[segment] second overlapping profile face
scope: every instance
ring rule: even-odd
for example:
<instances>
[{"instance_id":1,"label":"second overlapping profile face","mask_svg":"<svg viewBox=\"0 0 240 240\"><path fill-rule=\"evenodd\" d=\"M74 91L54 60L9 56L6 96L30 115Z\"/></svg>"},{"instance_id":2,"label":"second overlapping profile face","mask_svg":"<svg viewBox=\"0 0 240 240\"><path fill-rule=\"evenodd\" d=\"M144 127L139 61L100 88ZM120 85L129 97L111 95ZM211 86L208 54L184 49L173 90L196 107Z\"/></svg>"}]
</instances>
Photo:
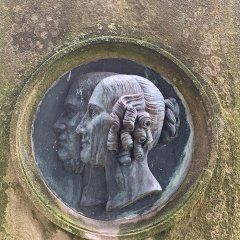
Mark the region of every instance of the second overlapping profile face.
<instances>
[{"instance_id":1,"label":"second overlapping profile face","mask_svg":"<svg viewBox=\"0 0 240 240\"><path fill-rule=\"evenodd\" d=\"M79 76L71 85L69 89L68 93L65 99L62 113L60 115L54 124L53 127L56 137L57 155L59 160L62 161L67 171L78 172L82 169L81 168L80 152L82 147L80 136L76 133L76 129L78 125L81 121L84 114L87 109L87 105L93 91L93 90L98 83L102 78L115 74L113 73L94 73L90 73Z\"/></svg>"}]
</instances>

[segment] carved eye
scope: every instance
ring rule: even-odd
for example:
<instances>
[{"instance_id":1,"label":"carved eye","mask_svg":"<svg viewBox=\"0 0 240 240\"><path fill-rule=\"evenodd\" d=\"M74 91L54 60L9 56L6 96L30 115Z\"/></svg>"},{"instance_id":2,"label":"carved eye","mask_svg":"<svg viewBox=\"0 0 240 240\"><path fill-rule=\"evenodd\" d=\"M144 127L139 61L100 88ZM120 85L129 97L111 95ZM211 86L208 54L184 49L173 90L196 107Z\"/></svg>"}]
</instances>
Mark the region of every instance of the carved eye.
<instances>
[{"instance_id":1,"label":"carved eye","mask_svg":"<svg viewBox=\"0 0 240 240\"><path fill-rule=\"evenodd\" d=\"M91 106L89 108L89 117L92 118L99 114L99 112L95 107Z\"/></svg>"},{"instance_id":2,"label":"carved eye","mask_svg":"<svg viewBox=\"0 0 240 240\"><path fill-rule=\"evenodd\" d=\"M68 107L65 111L67 118L71 119L72 118L76 115L77 112L73 109L69 108Z\"/></svg>"}]
</instances>

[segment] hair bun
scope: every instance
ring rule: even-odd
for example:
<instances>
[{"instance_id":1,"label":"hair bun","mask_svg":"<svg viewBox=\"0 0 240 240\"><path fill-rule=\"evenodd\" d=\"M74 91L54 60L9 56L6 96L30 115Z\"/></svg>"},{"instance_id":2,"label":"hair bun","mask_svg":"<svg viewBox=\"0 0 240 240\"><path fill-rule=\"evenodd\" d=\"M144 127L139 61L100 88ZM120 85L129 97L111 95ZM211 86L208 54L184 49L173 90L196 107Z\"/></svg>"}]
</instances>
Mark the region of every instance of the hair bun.
<instances>
[{"instance_id":1,"label":"hair bun","mask_svg":"<svg viewBox=\"0 0 240 240\"><path fill-rule=\"evenodd\" d=\"M179 106L176 100L177 99L171 98L167 99L165 99L165 117L162 131L161 136L161 141L164 143L168 143L170 142L177 137L177 133L179 128L180 123L179 114Z\"/></svg>"}]
</instances>

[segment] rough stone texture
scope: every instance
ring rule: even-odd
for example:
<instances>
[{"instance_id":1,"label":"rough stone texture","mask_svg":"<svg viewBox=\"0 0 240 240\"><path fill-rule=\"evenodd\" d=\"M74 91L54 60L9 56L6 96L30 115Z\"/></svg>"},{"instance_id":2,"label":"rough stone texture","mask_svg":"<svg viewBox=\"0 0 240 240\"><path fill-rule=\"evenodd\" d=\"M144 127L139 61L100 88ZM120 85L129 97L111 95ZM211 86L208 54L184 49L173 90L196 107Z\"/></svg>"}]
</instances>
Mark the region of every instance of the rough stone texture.
<instances>
[{"instance_id":1,"label":"rough stone texture","mask_svg":"<svg viewBox=\"0 0 240 240\"><path fill-rule=\"evenodd\" d=\"M126 36L145 40L157 45L162 46L181 60L193 71L207 81L217 96L221 105L221 113L219 117L219 153L215 170L210 184L205 194L193 208L190 215L154 239L169 239L227 240L240 238L240 209L239 205L240 165L240 61L239 37L240 31L240 5L238 0L204 1L190 0L186 1L140 0L118 0L68 1L60 0L40 1L20 0L11 1L2 0L0 4L0 78L1 85L0 98L0 225L0 239L34 239L38 240L59 239L79 239L55 226L39 213L24 194L16 178L10 161L9 146L9 126L12 112L18 95L23 87L29 73L50 54L63 44L72 41L90 37L107 35Z\"/></svg>"}]
</instances>

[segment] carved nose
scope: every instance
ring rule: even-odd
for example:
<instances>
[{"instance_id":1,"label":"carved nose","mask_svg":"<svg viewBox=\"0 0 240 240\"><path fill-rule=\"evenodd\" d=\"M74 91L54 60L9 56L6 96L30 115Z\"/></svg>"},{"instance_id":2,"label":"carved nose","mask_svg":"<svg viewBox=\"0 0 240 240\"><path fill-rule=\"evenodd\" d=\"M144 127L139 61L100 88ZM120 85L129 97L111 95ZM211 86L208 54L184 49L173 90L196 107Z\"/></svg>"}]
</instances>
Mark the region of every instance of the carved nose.
<instances>
[{"instance_id":1,"label":"carved nose","mask_svg":"<svg viewBox=\"0 0 240 240\"><path fill-rule=\"evenodd\" d=\"M55 132L58 133L63 131L66 130L66 125L64 123L56 122L53 126Z\"/></svg>"}]
</instances>

